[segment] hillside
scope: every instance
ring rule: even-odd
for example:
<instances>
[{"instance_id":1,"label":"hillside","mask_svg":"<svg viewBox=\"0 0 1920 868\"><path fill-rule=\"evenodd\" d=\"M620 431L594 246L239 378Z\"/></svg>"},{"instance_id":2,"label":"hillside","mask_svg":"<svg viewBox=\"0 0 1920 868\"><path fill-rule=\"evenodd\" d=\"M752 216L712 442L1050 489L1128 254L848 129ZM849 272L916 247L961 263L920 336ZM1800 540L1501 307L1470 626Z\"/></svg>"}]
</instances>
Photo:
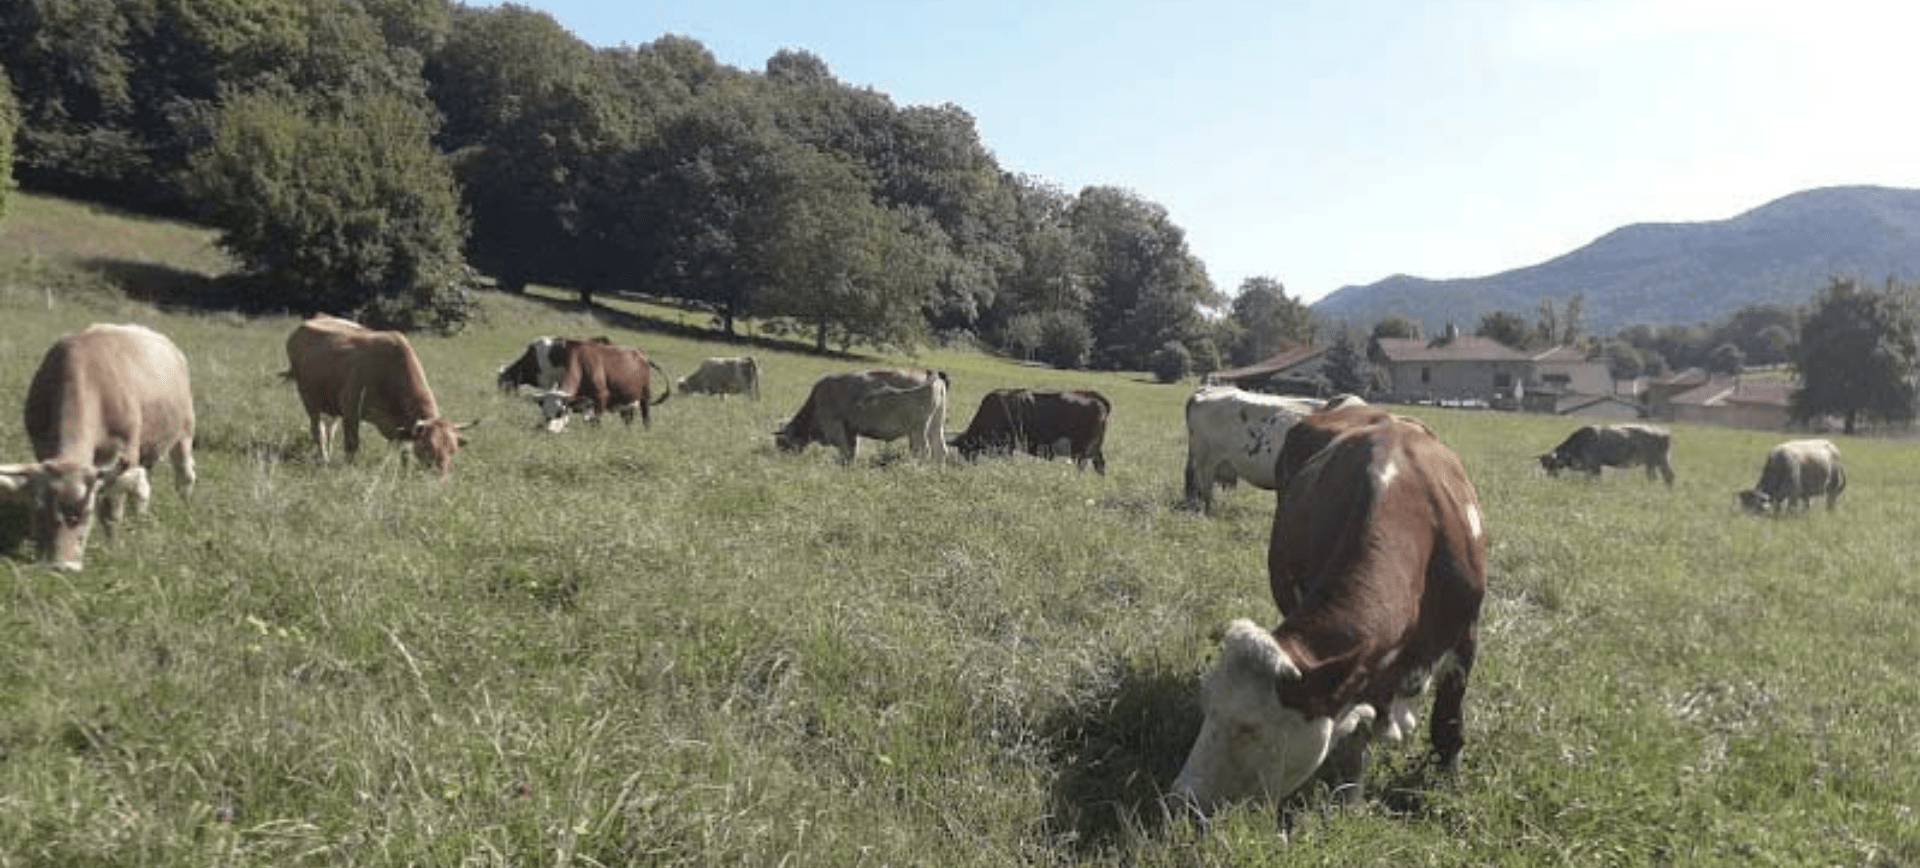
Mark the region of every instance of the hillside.
<instances>
[{"instance_id":1,"label":"hillside","mask_svg":"<svg viewBox=\"0 0 1920 868\"><path fill-rule=\"evenodd\" d=\"M1740 307L1758 303L1801 305L1836 275L1852 275L1876 284L1888 278L1908 282L1920 275L1920 190L1860 186L1816 189L1790 195L1729 219L1703 222L1635 224L1619 228L1574 251L1542 263L1482 277L1440 280L1398 274L1370 285L1343 287L1313 305L1314 312L1329 321L1346 321L1364 327L1393 312L1420 322L1431 332L1450 321L1470 328L1485 313L1503 309L1531 316L1543 296L1560 302L1577 292L1585 292L1585 325L1591 333L1610 334L1635 323L1667 324L1719 320Z\"/></svg>"}]
</instances>

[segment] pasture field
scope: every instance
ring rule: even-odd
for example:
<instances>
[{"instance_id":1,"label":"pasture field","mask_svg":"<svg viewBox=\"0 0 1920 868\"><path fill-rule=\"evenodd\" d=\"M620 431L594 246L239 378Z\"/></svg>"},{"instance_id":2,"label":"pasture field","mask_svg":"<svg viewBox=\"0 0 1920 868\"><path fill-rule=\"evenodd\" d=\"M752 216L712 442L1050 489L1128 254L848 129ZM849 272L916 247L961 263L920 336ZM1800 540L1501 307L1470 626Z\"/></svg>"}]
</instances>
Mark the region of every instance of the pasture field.
<instances>
[{"instance_id":1,"label":"pasture field","mask_svg":"<svg viewBox=\"0 0 1920 868\"><path fill-rule=\"evenodd\" d=\"M407 466L370 432L358 461L318 467L282 350L295 319L163 310L65 267L23 261L0 232L1 462L31 458L17 412L38 357L58 335L95 321L144 322L171 336L189 355L196 391L200 484L190 505L156 472L152 513L109 541L96 533L81 575L36 568L19 507L0 507L0 866L585 865L1920 865L1920 444L1842 438L1852 482L1838 510L1775 520L1736 515L1732 493L1753 483L1775 434L1677 425L1674 490L1614 471L1599 481L1542 477L1532 459L1577 423L1515 414L1414 409L1460 452L1480 491L1494 548L1478 664L1467 694L1467 749L1453 778L1423 768L1424 740L1379 748L1365 803L1347 808L1310 791L1289 842L1280 840L1271 804L1229 809L1206 830L1159 821L1153 807L1200 727L1195 687L1229 618L1277 619L1263 573L1273 495L1243 487L1220 495L1212 518L1178 510L1186 385L1158 386L1142 375L1049 371L952 350L905 360L953 372L952 430L961 427L990 387L1093 386L1115 403L1107 477L1025 457L936 466L869 443L851 467L817 447L800 456L776 454L770 438L819 374L869 363L636 329L541 298L486 297L484 321L457 337L412 337L447 415L482 420L445 483ZM647 431L611 423L544 434L527 399L495 392L492 373L539 333L607 334L684 375L701 356L753 352L762 362L763 400L674 394Z\"/></svg>"}]
</instances>

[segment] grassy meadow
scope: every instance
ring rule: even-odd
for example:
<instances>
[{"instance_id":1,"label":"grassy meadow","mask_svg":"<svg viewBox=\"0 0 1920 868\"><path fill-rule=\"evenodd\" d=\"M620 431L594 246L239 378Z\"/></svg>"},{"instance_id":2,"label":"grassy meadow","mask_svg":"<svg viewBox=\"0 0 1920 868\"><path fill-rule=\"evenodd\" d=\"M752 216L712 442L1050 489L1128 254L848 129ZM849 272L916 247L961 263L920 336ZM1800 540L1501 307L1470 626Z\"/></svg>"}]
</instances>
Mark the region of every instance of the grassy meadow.
<instances>
[{"instance_id":1,"label":"grassy meadow","mask_svg":"<svg viewBox=\"0 0 1920 868\"><path fill-rule=\"evenodd\" d=\"M690 315L637 306L586 313L555 296L485 297L484 320L459 336L411 338L447 415L482 420L444 483L408 466L370 430L358 461L319 467L294 390L277 377L294 319L166 308L166 282L224 268L206 233L22 195L0 222L0 462L32 458L17 413L38 358L58 335L93 322L143 322L169 335L189 356L197 396L199 487L189 504L156 472L152 512L110 540L95 533L84 574L60 575L34 566L22 509L0 506L0 866L374 865L1159 866L1216 865L1920 865L1920 443L1841 438L1852 481L1838 511L1770 520L1737 515L1732 504L1780 434L1677 425L1674 490L1614 471L1598 482L1541 476L1532 459L1577 423L1563 418L1416 409L1460 453L1479 488L1494 546L1480 652L1467 700L1467 747L1457 776L1430 773L1421 741L1378 749L1364 804L1338 807L1311 791L1289 842L1277 835L1273 805L1231 808L1206 830L1160 822L1152 808L1200 727L1195 687L1229 618L1277 619L1263 569L1273 495L1244 487L1221 494L1211 518L1178 509L1187 385L1156 385L1143 375L1038 370L963 351L928 350L911 359L836 358L697 338ZM991 387L1092 386L1114 401L1107 476L1024 457L932 465L869 442L851 467L817 446L799 457L775 453L770 437L820 374L878 362L942 366L955 383L948 427L958 430ZM674 394L647 430L611 423L544 434L528 400L496 392L492 373L541 333L606 334L684 375L702 356L751 352L762 361L763 400Z\"/></svg>"}]
</instances>

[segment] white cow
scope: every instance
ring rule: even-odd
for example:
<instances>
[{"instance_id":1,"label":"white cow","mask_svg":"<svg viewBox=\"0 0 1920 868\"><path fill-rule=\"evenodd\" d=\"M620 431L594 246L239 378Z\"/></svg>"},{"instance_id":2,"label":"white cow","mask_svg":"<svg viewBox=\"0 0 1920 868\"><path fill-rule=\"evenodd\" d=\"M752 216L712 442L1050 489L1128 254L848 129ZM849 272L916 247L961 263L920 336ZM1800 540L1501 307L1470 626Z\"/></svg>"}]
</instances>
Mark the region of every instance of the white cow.
<instances>
[{"instance_id":1,"label":"white cow","mask_svg":"<svg viewBox=\"0 0 1920 868\"><path fill-rule=\"evenodd\" d=\"M757 361L751 356L737 357L712 357L704 359L695 371L679 380L675 387L686 393L733 394L746 394L757 401L759 397L759 379Z\"/></svg>"},{"instance_id":2,"label":"white cow","mask_svg":"<svg viewBox=\"0 0 1920 868\"><path fill-rule=\"evenodd\" d=\"M1345 396L1329 402L1320 399L1249 392L1230 385L1203 385L1188 398L1185 412L1189 443L1189 455L1185 473L1185 500L1203 511L1210 509L1215 484L1229 485L1242 480L1262 489L1275 490L1275 463L1290 428L1304 417L1331 405L1365 404L1357 397Z\"/></svg>"}]
</instances>

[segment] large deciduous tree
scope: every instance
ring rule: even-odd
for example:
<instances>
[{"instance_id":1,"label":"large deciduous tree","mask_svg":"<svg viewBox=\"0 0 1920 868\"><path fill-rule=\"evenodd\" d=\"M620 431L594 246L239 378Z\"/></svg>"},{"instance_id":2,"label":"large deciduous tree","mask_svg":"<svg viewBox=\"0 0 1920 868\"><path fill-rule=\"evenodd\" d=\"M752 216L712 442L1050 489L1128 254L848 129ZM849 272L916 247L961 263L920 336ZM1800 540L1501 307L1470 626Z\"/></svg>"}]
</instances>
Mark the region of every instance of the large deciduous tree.
<instances>
[{"instance_id":1,"label":"large deciduous tree","mask_svg":"<svg viewBox=\"0 0 1920 868\"><path fill-rule=\"evenodd\" d=\"M1094 363L1105 368L1145 369L1151 354L1170 340L1185 342L1203 333L1201 309L1224 301L1208 279L1203 265L1188 251L1183 231L1171 222L1165 209L1130 192L1111 187L1089 187L1081 192L1070 213L1079 243L1089 252L1088 321L1095 340Z\"/></svg>"},{"instance_id":2,"label":"large deciduous tree","mask_svg":"<svg viewBox=\"0 0 1920 868\"><path fill-rule=\"evenodd\" d=\"M14 134L18 125L18 107L4 67L0 65L0 216L4 216L6 203L15 185L13 174Z\"/></svg>"},{"instance_id":3,"label":"large deciduous tree","mask_svg":"<svg viewBox=\"0 0 1920 868\"><path fill-rule=\"evenodd\" d=\"M466 270L460 253L465 227L453 178L444 158L431 147L431 121L411 100L374 92L344 102L264 91L232 98L219 114L210 144L192 158L192 184L210 222L222 229L220 242L273 297L257 301L265 306L349 314L396 326L451 325L462 317Z\"/></svg>"},{"instance_id":4,"label":"large deciduous tree","mask_svg":"<svg viewBox=\"0 0 1920 868\"><path fill-rule=\"evenodd\" d=\"M1800 423L1825 415L1841 415L1847 433L1853 433L1861 415L1893 422L1909 422L1916 416L1915 364L1919 358L1912 289L1896 288L1890 281L1883 292L1864 288L1852 279L1836 278L1815 298L1801 327L1793 361L1803 384L1792 395L1791 416Z\"/></svg>"},{"instance_id":5,"label":"large deciduous tree","mask_svg":"<svg viewBox=\"0 0 1920 868\"><path fill-rule=\"evenodd\" d=\"M1289 297L1280 281L1267 275L1245 279L1229 307L1229 318L1240 329L1229 349L1229 358L1234 365L1248 365L1269 357L1282 345L1289 342L1311 344L1315 335L1315 327L1309 307L1301 301Z\"/></svg>"}]
</instances>

